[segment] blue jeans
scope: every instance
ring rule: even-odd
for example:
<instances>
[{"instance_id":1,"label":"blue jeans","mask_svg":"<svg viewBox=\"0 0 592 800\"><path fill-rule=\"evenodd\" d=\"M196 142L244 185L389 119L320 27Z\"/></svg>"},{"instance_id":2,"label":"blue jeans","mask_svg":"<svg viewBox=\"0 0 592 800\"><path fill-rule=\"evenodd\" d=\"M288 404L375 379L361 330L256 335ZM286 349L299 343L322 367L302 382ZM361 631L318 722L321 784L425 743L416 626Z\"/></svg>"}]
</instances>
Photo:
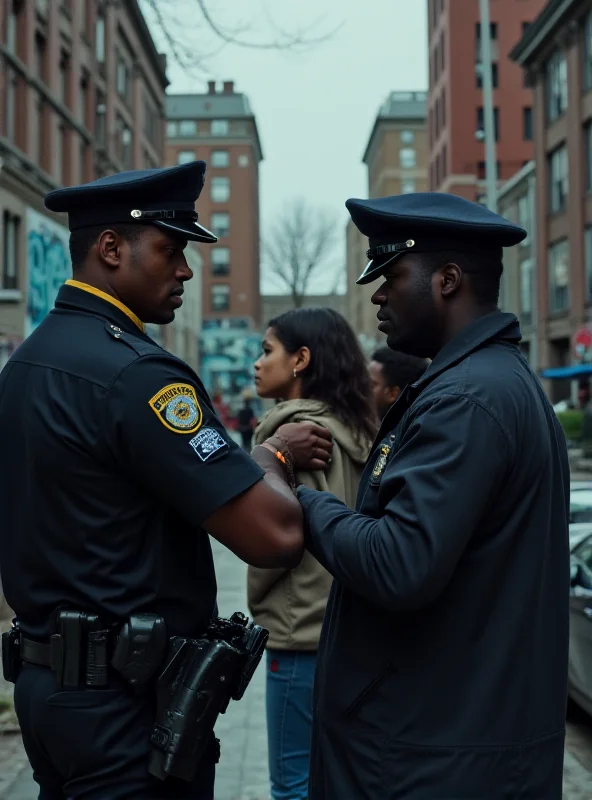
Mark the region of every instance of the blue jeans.
<instances>
[{"instance_id":1,"label":"blue jeans","mask_svg":"<svg viewBox=\"0 0 592 800\"><path fill-rule=\"evenodd\" d=\"M317 652L267 650L267 663L266 707L271 795L273 800L307 800L312 719L312 692Z\"/></svg>"}]
</instances>

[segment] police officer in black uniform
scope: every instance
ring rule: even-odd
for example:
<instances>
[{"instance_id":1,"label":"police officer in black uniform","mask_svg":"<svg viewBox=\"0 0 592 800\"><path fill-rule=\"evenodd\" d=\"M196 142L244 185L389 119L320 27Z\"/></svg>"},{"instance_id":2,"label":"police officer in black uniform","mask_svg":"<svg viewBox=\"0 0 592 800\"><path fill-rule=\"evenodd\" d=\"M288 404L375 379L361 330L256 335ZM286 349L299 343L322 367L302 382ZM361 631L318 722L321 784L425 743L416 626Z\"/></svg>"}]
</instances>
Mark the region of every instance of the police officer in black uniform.
<instances>
[{"instance_id":1,"label":"police officer in black uniform","mask_svg":"<svg viewBox=\"0 0 592 800\"><path fill-rule=\"evenodd\" d=\"M477 204L446 194L422 193L346 202L354 223L369 240L370 262L357 283L381 282L372 299L389 347L432 361L425 373L407 388L385 417L360 485L355 513L330 495L301 488L297 491L307 520L306 546L335 578L320 643L315 692L309 800L480 800L561 799L567 676L569 572L568 522L569 470L565 440L553 410L519 349L520 331L516 317L497 308L503 249L523 240L525 231Z\"/></svg>"},{"instance_id":2,"label":"police officer in black uniform","mask_svg":"<svg viewBox=\"0 0 592 800\"><path fill-rule=\"evenodd\" d=\"M167 636L198 636L216 614L216 583L208 532L250 564L261 567L293 567L302 553L302 513L298 502L283 480L294 466L323 467L330 455L329 435L315 426L286 427L280 436L253 450L254 460L229 439L198 376L182 361L159 347L144 333L144 323L170 323L182 302L183 285L193 276L183 252L188 240L210 243L217 239L198 222L194 206L204 182L205 163L197 162L172 168L124 173L49 193L45 201L49 210L68 213L74 278L59 290L55 308L15 353L0 375L0 437L4 477L0 485L0 566L5 596L18 621L23 666L16 682L15 702L25 745L43 800L143 798L212 798L217 756L214 737L192 783L173 778L161 781L149 775L150 736L155 717L154 691L131 691L152 657L147 639L120 656L121 668L98 669L123 639L123 627L131 618L164 620Z\"/></svg>"}]
</instances>

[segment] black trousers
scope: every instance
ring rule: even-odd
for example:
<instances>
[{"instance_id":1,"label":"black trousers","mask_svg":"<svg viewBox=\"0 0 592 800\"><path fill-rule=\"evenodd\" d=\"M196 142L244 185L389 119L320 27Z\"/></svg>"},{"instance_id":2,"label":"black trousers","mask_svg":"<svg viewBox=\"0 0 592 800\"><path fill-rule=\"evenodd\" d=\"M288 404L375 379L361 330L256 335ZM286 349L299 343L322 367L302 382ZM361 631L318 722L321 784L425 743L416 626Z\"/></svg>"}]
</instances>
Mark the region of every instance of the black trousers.
<instances>
[{"instance_id":1,"label":"black trousers","mask_svg":"<svg viewBox=\"0 0 592 800\"><path fill-rule=\"evenodd\" d=\"M107 689L63 691L57 686L54 675L48 668L25 664L15 686L15 706L22 732L24 745L36 780L40 787L39 800L183 800L213 800L215 771L213 759L203 764L192 784L172 778L161 781L148 774L149 740L155 718L155 700L153 696L134 697L125 685L116 678Z\"/></svg>"},{"instance_id":2,"label":"black trousers","mask_svg":"<svg viewBox=\"0 0 592 800\"><path fill-rule=\"evenodd\" d=\"M250 453L252 446L253 431L250 429L245 431L241 431L242 445L243 449Z\"/></svg>"}]
</instances>

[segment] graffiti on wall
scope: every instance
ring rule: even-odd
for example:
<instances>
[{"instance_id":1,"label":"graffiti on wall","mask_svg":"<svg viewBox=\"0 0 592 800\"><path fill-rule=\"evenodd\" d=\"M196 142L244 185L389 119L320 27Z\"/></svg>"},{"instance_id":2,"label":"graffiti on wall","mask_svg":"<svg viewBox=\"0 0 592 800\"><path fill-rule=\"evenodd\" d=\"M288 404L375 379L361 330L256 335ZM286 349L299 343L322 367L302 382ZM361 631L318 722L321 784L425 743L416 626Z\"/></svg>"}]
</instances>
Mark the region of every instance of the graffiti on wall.
<instances>
[{"instance_id":1,"label":"graffiti on wall","mask_svg":"<svg viewBox=\"0 0 592 800\"><path fill-rule=\"evenodd\" d=\"M26 325L26 334L29 335L40 323L54 305L56 296L60 287L71 275L71 264L69 252L69 231L64 227L31 209L27 209L27 216L28 295Z\"/></svg>"}]
</instances>

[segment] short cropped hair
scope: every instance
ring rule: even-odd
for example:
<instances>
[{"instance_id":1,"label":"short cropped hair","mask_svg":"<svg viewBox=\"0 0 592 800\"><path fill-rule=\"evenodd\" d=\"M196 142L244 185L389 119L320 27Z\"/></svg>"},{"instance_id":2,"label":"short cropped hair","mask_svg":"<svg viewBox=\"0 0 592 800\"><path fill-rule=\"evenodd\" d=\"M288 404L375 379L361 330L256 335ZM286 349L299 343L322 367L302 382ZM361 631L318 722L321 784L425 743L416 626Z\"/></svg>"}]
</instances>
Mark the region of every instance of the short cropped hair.
<instances>
[{"instance_id":1,"label":"short cropped hair","mask_svg":"<svg viewBox=\"0 0 592 800\"><path fill-rule=\"evenodd\" d=\"M377 350L372 356L372 360L380 364L386 383L390 387L398 387L402 389L407 385L416 381L425 371L429 363L424 359L393 350L388 347L384 347Z\"/></svg>"}]
</instances>

